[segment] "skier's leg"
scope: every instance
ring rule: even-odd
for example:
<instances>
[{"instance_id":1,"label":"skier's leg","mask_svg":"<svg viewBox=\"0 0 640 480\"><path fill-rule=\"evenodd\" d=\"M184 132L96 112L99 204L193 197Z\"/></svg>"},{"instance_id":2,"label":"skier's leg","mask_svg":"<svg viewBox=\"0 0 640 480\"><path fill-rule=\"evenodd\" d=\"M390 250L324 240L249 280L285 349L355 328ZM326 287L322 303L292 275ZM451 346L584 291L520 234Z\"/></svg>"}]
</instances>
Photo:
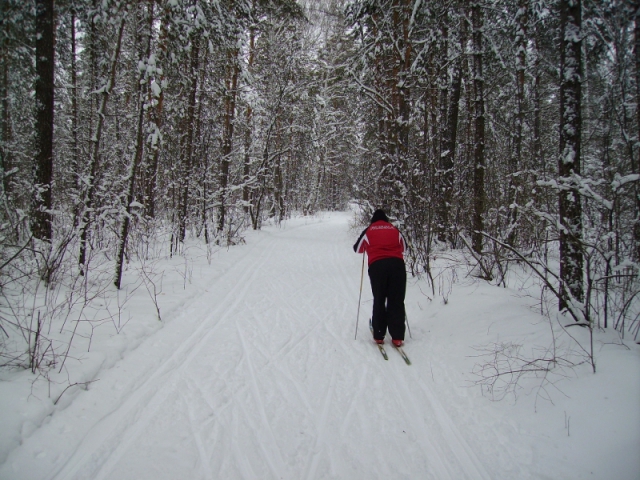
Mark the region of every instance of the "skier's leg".
<instances>
[{"instance_id":1,"label":"skier's leg","mask_svg":"<svg viewBox=\"0 0 640 480\"><path fill-rule=\"evenodd\" d=\"M387 329L386 310L385 305L386 301L385 294L387 279L386 273L384 268L383 261L379 260L369 266L369 274L373 296L372 325L375 339L384 339Z\"/></svg>"},{"instance_id":2,"label":"skier's leg","mask_svg":"<svg viewBox=\"0 0 640 480\"><path fill-rule=\"evenodd\" d=\"M406 290L406 272L404 262L399 259L390 259L390 263L388 267L390 277L388 289L388 299L387 306L389 332L393 340L404 340L405 330L405 309L404 302Z\"/></svg>"}]
</instances>

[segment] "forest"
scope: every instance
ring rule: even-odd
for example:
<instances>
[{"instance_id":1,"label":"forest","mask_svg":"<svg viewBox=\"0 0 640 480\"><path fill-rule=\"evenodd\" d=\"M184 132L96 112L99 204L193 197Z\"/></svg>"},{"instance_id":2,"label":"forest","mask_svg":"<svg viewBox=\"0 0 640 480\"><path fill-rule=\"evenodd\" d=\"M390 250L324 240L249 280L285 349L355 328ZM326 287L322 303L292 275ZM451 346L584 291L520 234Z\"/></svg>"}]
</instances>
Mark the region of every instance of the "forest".
<instances>
[{"instance_id":1,"label":"forest","mask_svg":"<svg viewBox=\"0 0 640 480\"><path fill-rule=\"evenodd\" d=\"M73 337L56 338L49 325L62 319L67 331L88 318L89 307L111 288L120 289L128 265L158 256L181 256L187 239L225 248L244 242L243 232L296 216L360 205L365 218L376 208L385 208L408 239L407 267L434 288L430 262L444 252L457 251L472 264L477 278L505 288L513 271L526 271L570 322L591 330L612 329L638 340L640 331L640 6L632 0L24 0L0 0L0 366L38 371L58 366Z\"/></svg>"}]
</instances>

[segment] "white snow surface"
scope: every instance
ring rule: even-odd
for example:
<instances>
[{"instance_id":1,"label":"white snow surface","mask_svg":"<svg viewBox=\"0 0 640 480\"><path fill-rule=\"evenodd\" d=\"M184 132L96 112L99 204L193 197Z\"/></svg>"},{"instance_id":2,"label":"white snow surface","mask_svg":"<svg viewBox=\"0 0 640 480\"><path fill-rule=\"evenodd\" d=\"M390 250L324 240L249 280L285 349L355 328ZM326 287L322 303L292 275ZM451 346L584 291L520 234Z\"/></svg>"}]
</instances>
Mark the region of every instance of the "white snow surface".
<instances>
[{"instance_id":1,"label":"white snow surface","mask_svg":"<svg viewBox=\"0 0 640 480\"><path fill-rule=\"evenodd\" d=\"M79 340L63 374L69 383L97 380L84 389L72 387L53 405L63 388L25 372L3 373L0 390L0 479L191 479L640 479L640 347L610 331L598 331L595 340L597 374L587 365L566 369L541 390L541 378L520 378L516 394L494 402L476 383L472 370L482 361L477 348L499 342L515 342L531 353L551 343L549 320L536 312L534 295L481 282L437 259L434 270L438 287L434 297L426 281L409 277L406 307L412 336L407 335L405 350L413 362L409 367L387 343L388 361L384 360L373 343L367 325L372 303L366 270L357 337L354 341L362 259L351 248L359 232L348 213L325 213L315 217L297 218L246 235L246 244L216 251L209 263L204 255L164 260L163 292L160 296L161 323L144 288L132 292L123 314L130 320L118 335L108 324L95 331L90 352ZM579 327L570 333L586 345L588 331ZM132 271L124 280L134 282Z\"/></svg>"}]
</instances>

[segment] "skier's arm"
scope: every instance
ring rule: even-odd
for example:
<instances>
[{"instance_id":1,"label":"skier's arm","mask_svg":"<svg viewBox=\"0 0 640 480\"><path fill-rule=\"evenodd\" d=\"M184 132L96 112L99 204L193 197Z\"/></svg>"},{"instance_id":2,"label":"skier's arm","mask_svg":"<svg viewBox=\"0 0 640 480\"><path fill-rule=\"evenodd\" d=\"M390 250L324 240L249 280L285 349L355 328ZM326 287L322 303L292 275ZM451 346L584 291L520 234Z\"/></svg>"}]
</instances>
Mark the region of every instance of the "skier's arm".
<instances>
[{"instance_id":1,"label":"skier's arm","mask_svg":"<svg viewBox=\"0 0 640 480\"><path fill-rule=\"evenodd\" d=\"M367 229L364 229L356 242L353 246L353 248L354 252L359 253L364 253L364 243L368 240L366 236Z\"/></svg>"}]
</instances>

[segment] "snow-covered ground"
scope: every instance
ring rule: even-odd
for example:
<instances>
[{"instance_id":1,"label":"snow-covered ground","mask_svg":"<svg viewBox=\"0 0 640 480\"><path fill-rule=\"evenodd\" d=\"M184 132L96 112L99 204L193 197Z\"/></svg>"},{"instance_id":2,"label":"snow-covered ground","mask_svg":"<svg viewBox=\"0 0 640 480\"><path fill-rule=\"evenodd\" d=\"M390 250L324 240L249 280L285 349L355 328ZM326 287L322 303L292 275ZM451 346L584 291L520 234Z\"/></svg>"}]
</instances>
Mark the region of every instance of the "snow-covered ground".
<instances>
[{"instance_id":1,"label":"snow-covered ground","mask_svg":"<svg viewBox=\"0 0 640 480\"><path fill-rule=\"evenodd\" d=\"M350 228L351 216L343 212L289 220L285 225L247 233L247 244L216 252L209 263L205 255L163 260L154 266L156 272L164 270L159 304L163 322L159 322L146 289L132 290L119 318L125 326L117 335L114 322L105 324L93 333L91 351L81 336L63 371L67 384L97 380L84 389L37 380L28 372L2 372L0 392L0 479L391 479L640 479L640 347L629 340L622 343L614 331L595 334L596 374L585 364L546 376L519 378L515 392L496 402L476 383L478 366L492 364L482 353L510 343L522 345L522 357L549 356L551 324L557 332L556 355L578 359L576 344L534 309L535 300L520 291L496 287L471 279L464 268L444 268L447 259L436 260L436 296L424 280L409 279L406 307L412 335L405 348L413 363L410 367L388 346L389 361L384 361L371 341L367 323L372 299L365 276L358 334L354 341L362 259L350 249L359 232ZM586 346L588 332L578 327L569 332Z\"/></svg>"}]
</instances>

